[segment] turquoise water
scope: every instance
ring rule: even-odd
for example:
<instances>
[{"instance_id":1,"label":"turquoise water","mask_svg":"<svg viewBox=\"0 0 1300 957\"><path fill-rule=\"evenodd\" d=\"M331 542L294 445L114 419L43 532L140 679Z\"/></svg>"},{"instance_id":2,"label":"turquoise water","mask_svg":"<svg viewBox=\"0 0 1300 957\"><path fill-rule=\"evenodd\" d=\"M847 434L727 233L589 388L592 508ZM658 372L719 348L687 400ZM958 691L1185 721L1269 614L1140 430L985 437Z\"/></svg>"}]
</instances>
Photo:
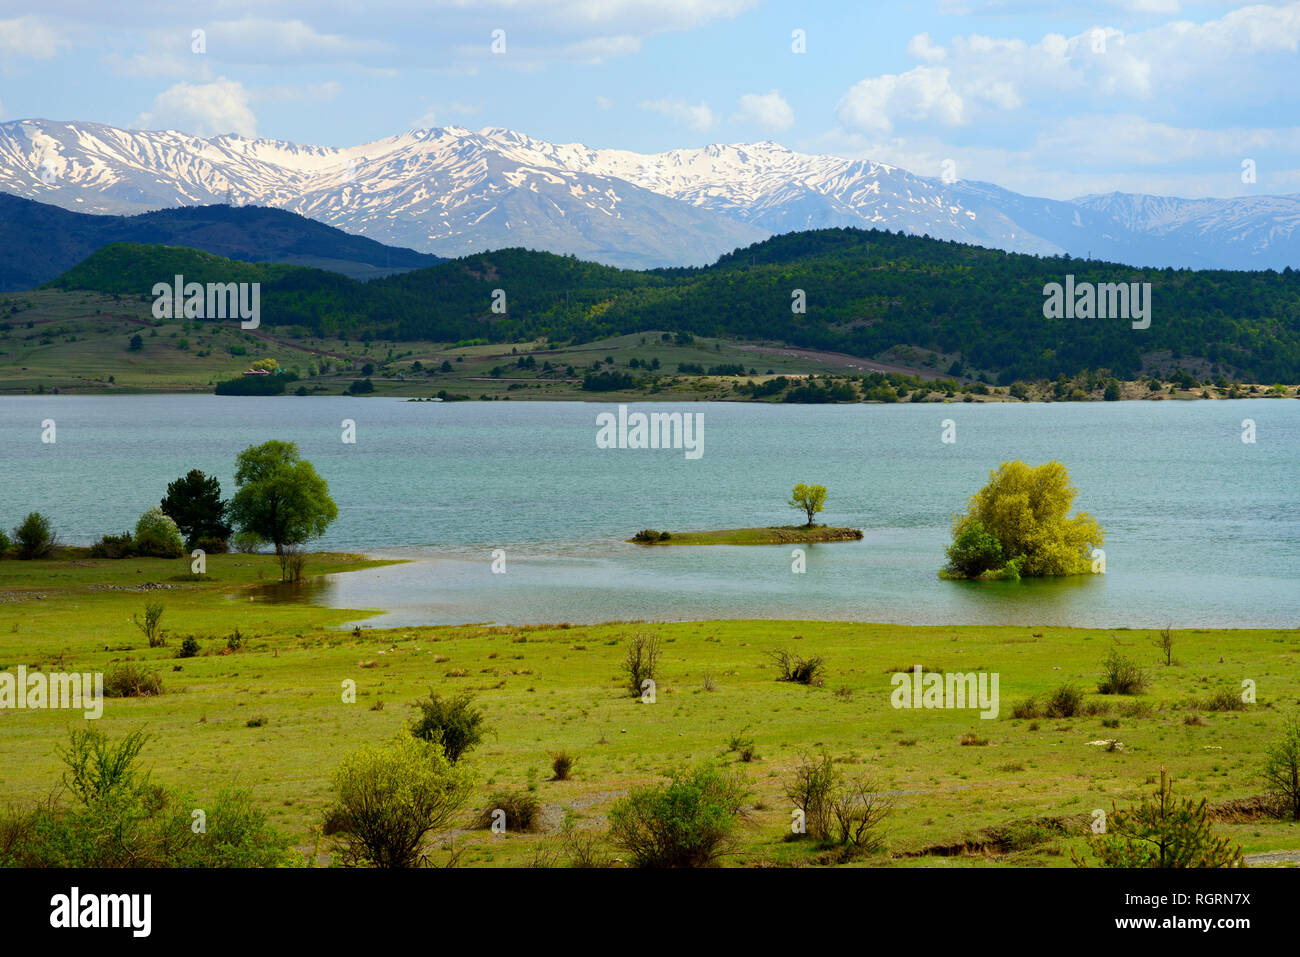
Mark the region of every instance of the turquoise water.
<instances>
[{"instance_id":1,"label":"turquoise water","mask_svg":"<svg viewBox=\"0 0 1300 957\"><path fill-rule=\"evenodd\" d=\"M51 516L64 542L81 543L132 527L140 512L160 499L168 482L194 467L218 476L230 495L235 454L270 437L295 441L330 484L341 514L318 547L400 555L413 563L327 579L309 598L340 607L387 609L373 624L564 621L729 617L822 618L919 623L996 623L1104 627L1300 625L1300 402L1284 400L1113 403L785 406L734 404L634 405L632 409L704 413L704 455L691 461L680 449L597 449L596 416L617 406L592 403L415 403L379 398L248 398L201 396L47 397L0 399L0 522L10 527L33 508ZM1012 458L1065 461L1080 492L1077 507L1093 512L1107 530L1107 575L1017 583L953 583L937 580L951 518L1000 462ZM864 528L865 540L808 547L806 574L792 574L789 547L638 548L621 541L642 527L700 529L796 522L784 499L800 480L829 487L825 523ZM356 444L341 442L341 420L356 420ZM1245 418L1256 421L1257 443L1240 441ZM956 443L940 442L943 419L955 421ZM491 573L493 549L505 550L505 574ZM56 443L40 442L44 419L55 420Z\"/></svg>"}]
</instances>

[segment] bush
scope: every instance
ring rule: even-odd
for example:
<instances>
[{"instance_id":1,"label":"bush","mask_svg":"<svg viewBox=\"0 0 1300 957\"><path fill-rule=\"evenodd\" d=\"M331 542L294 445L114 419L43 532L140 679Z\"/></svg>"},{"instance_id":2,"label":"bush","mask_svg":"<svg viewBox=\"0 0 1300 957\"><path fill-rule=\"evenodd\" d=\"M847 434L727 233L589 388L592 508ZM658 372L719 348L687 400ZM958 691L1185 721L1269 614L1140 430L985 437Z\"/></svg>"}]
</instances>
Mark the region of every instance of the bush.
<instances>
[{"instance_id":1,"label":"bush","mask_svg":"<svg viewBox=\"0 0 1300 957\"><path fill-rule=\"evenodd\" d=\"M533 830L537 824L540 802L534 794L526 790L515 791L501 790L492 794L487 805L478 814L473 823L474 828L490 828L503 817L494 812L501 811L504 818L502 822L506 830L525 832Z\"/></svg>"},{"instance_id":2,"label":"bush","mask_svg":"<svg viewBox=\"0 0 1300 957\"><path fill-rule=\"evenodd\" d=\"M1285 718L1282 735L1277 741L1267 747L1263 776L1269 792L1277 799L1279 810L1295 821L1300 821L1300 713L1293 713Z\"/></svg>"},{"instance_id":3,"label":"bush","mask_svg":"<svg viewBox=\"0 0 1300 957\"><path fill-rule=\"evenodd\" d=\"M778 672L778 680L809 685L820 685L824 683L824 661L820 656L804 659L783 649L768 653L777 662Z\"/></svg>"},{"instance_id":4,"label":"bush","mask_svg":"<svg viewBox=\"0 0 1300 957\"><path fill-rule=\"evenodd\" d=\"M3 558L9 552L12 547L12 542L7 533L0 529L0 558Z\"/></svg>"},{"instance_id":5,"label":"bush","mask_svg":"<svg viewBox=\"0 0 1300 957\"><path fill-rule=\"evenodd\" d=\"M739 778L713 767L706 766L693 771L677 771L667 784L636 788L627 797L615 802L609 813L611 843L626 852L633 866L650 868L665 867L702 867L714 865L734 847L734 831L743 818L743 807L747 794Z\"/></svg>"},{"instance_id":6,"label":"bush","mask_svg":"<svg viewBox=\"0 0 1300 957\"><path fill-rule=\"evenodd\" d=\"M46 558L51 554L57 543L57 538L47 518L38 512L31 512L20 525L13 530L13 540L17 548L17 554L20 559L26 560Z\"/></svg>"},{"instance_id":7,"label":"bush","mask_svg":"<svg viewBox=\"0 0 1300 957\"><path fill-rule=\"evenodd\" d=\"M1012 717L1018 719L1034 719L1043 717L1043 710L1036 698L1031 697L1025 701L1014 705L1012 711Z\"/></svg>"},{"instance_id":8,"label":"bush","mask_svg":"<svg viewBox=\"0 0 1300 957\"><path fill-rule=\"evenodd\" d=\"M952 544L945 550L950 562L944 570L947 577L970 579L976 578L985 573L1001 568L1005 563L1002 546L995 536L986 531L983 524L978 519L972 519L959 530Z\"/></svg>"},{"instance_id":9,"label":"bush","mask_svg":"<svg viewBox=\"0 0 1300 957\"><path fill-rule=\"evenodd\" d=\"M137 523L134 535L134 545L136 553L143 556L173 558L181 556L184 552L184 542L179 528L174 520L162 511L161 507L153 506L143 513Z\"/></svg>"},{"instance_id":10,"label":"bush","mask_svg":"<svg viewBox=\"0 0 1300 957\"><path fill-rule=\"evenodd\" d=\"M408 736L400 736L388 747L364 746L346 757L334 775L337 800L325 813L325 833L339 835L335 845L345 865L402 868L418 866L426 860L425 837L440 828L467 802L473 782L468 770L453 765L437 745Z\"/></svg>"},{"instance_id":11,"label":"bush","mask_svg":"<svg viewBox=\"0 0 1300 957\"><path fill-rule=\"evenodd\" d=\"M104 674L104 696L109 697L144 697L161 695L164 691L159 673L148 671L129 662L112 668Z\"/></svg>"},{"instance_id":12,"label":"bush","mask_svg":"<svg viewBox=\"0 0 1300 957\"><path fill-rule=\"evenodd\" d=\"M417 739L439 746L446 759L453 764L480 743L486 730L483 713L474 706L474 695L470 692L463 692L453 697L442 698L432 689L428 698L418 700L414 705L421 712L410 725L410 733Z\"/></svg>"},{"instance_id":13,"label":"bush","mask_svg":"<svg viewBox=\"0 0 1300 957\"><path fill-rule=\"evenodd\" d=\"M164 612L164 604L159 601L151 601L146 603L143 616L143 620L134 615L132 620L147 639L149 647L158 647L165 644L165 640L160 631L160 622Z\"/></svg>"},{"instance_id":14,"label":"bush","mask_svg":"<svg viewBox=\"0 0 1300 957\"><path fill-rule=\"evenodd\" d=\"M661 533L657 530L651 529L642 529L633 536L633 541L639 543L653 543L662 540L662 535L668 533Z\"/></svg>"},{"instance_id":15,"label":"bush","mask_svg":"<svg viewBox=\"0 0 1300 957\"><path fill-rule=\"evenodd\" d=\"M95 558L120 559L132 557L135 553L135 546L131 532L126 532L121 535L106 534L97 542L91 546L90 555Z\"/></svg>"},{"instance_id":16,"label":"bush","mask_svg":"<svg viewBox=\"0 0 1300 957\"><path fill-rule=\"evenodd\" d=\"M79 868L163 867L180 868L215 867L272 867L289 865L293 860L287 837L266 826L265 817L245 791L221 791L213 801L204 802L177 791L155 785L134 766L147 738L137 731L114 743L97 730L73 731L69 747L59 752L67 768L63 778L64 790L74 798L70 808L51 801L28 812L0 819L0 866ZM197 834L193 829L193 809L204 810L204 830Z\"/></svg>"},{"instance_id":17,"label":"bush","mask_svg":"<svg viewBox=\"0 0 1300 957\"><path fill-rule=\"evenodd\" d=\"M655 680L662 649L661 638L655 633L638 633L630 638L626 646L623 669L628 678L629 687L633 696L638 698L646 690L643 686L645 682Z\"/></svg>"},{"instance_id":18,"label":"bush","mask_svg":"<svg viewBox=\"0 0 1300 957\"><path fill-rule=\"evenodd\" d=\"M1061 718L1074 717L1080 713L1083 702L1083 696L1081 691L1073 685L1067 684L1059 687L1050 695L1045 703L1042 716L1050 718Z\"/></svg>"},{"instance_id":19,"label":"bush","mask_svg":"<svg viewBox=\"0 0 1300 957\"><path fill-rule=\"evenodd\" d=\"M833 818L832 802L838 779L838 773L828 752L823 751L816 757L803 756L793 778L785 787L786 796L803 815L804 833L820 843L830 840Z\"/></svg>"},{"instance_id":20,"label":"bush","mask_svg":"<svg viewBox=\"0 0 1300 957\"><path fill-rule=\"evenodd\" d=\"M1131 695L1142 694L1146 689L1150 678L1142 668L1126 656L1121 654L1113 648L1103 664L1104 674L1098 685L1098 691L1102 694Z\"/></svg>"},{"instance_id":21,"label":"bush","mask_svg":"<svg viewBox=\"0 0 1300 957\"><path fill-rule=\"evenodd\" d=\"M200 645L195 636L189 635L184 638L178 651L175 657L182 658L191 658L197 656L200 651Z\"/></svg>"},{"instance_id":22,"label":"bush","mask_svg":"<svg viewBox=\"0 0 1300 957\"><path fill-rule=\"evenodd\" d=\"M1200 703L1200 707L1210 712L1225 711L1236 711L1245 710L1247 706L1238 689L1231 687L1225 687L1217 690Z\"/></svg>"},{"instance_id":23,"label":"bush","mask_svg":"<svg viewBox=\"0 0 1300 957\"><path fill-rule=\"evenodd\" d=\"M203 537L197 540L195 547L202 550L207 554L222 554L228 552L228 543L226 538L208 537Z\"/></svg>"},{"instance_id":24,"label":"bush","mask_svg":"<svg viewBox=\"0 0 1300 957\"><path fill-rule=\"evenodd\" d=\"M1100 866L1124 868L1211 868L1244 866L1240 845L1234 849L1225 838L1215 837L1211 828L1206 798L1194 804L1190 799L1174 800L1172 782L1162 768L1159 788L1152 797L1124 811L1113 808L1105 834L1092 836L1088 842ZM1075 866L1088 866L1084 860L1072 853Z\"/></svg>"},{"instance_id":25,"label":"bush","mask_svg":"<svg viewBox=\"0 0 1300 957\"><path fill-rule=\"evenodd\" d=\"M251 531L242 531L235 534L231 540L234 548L238 553L245 554L256 553L266 543L262 537Z\"/></svg>"},{"instance_id":26,"label":"bush","mask_svg":"<svg viewBox=\"0 0 1300 957\"><path fill-rule=\"evenodd\" d=\"M568 780L570 776L573 764L575 759L565 751L560 751L552 757L553 780L558 781Z\"/></svg>"}]
</instances>

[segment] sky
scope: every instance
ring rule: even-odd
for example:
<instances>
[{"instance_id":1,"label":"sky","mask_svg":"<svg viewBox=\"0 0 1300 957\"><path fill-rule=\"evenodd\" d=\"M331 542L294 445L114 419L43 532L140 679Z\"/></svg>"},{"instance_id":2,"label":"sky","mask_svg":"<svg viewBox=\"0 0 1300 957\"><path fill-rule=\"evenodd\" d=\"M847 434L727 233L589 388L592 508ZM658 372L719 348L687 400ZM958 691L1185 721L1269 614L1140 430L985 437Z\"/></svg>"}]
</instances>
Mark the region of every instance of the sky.
<instances>
[{"instance_id":1,"label":"sky","mask_svg":"<svg viewBox=\"0 0 1300 957\"><path fill-rule=\"evenodd\" d=\"M175 129L202 136L231 133L328 146L353 146L424 126L504 127L547 141L645 152L770 139L798 151L877 160L924 175L988 181L1022 193L1060 199L1115 190L1195 197L1300 193L1300 1L1251 4L1165 0L933 0L929 2L726 0L228 0L194 3L154 0L0 0L0 122L28 118L87 121L140 129Z\"/></svg>"}]
</instances>

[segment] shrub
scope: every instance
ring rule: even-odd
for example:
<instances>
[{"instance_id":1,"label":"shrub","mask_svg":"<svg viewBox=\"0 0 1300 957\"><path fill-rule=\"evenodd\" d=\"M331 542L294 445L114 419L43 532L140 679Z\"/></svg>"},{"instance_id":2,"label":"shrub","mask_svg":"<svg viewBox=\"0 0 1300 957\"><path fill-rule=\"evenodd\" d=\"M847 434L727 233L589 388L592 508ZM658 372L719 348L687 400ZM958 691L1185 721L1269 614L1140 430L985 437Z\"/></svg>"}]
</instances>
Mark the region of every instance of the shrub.
<instances>
[{"instance_id":1,"label":"shrub","mask_svg":"<svg viewBox=\"0 0 1300 957\"><path fill-rule=\"evenodd\" d=\"M1300 713L1292 713L1285 718L1282 735L1279 739L1267 747L1263 775L1268 790L1277 799L1279 810L1293 820L1300 821Z\"/></svg>"},{"instance_id":2,"label":"shrub","mask_svg":"<svg viewBox=\"0 0 1300 957\"><path fill-rule=\"evenodd\" d=\"M126 532L121 535L106 534L97 542L91 546L90 555L95 558L120 559L131 557L135 554L135 546L131 532Z\"/></svg>"},{"instance_id":3,"label":"shrub","mask_svg":"<svg viewBox=\"0 0 1300 957\"><path fill-rule=\"evenodd\" d=\"M290 583L296 583L302 580L306 560L306 556L298 544L287 544L282 546L277 556L281 570L281 580Z\"/></svg>"},{"instance_id":4,"label":"shrub","mask_svg":"<svg viewBox=\"0 0 1300 957\"><path fill-rule=\"evenodd\" d=\"M1070 684L1065 684L1056 689L1048 698L1044 706L1043 716L1050 718L1062 718L1073 717L1080 713L1083 700L1082 691Z\"/></svg>"},{"instance_id":5,"label":"shrub","mask_svg":"<svg viewBox=\"0 0 1300 957\"><path fill-rule=\"evenodd\" d=\"M402 868L418 866L427 858L424 846L426 835L441 828L468 800L473 782L468 770L453 765L437 745L408 736L400 736L387 747L363 746L346 757L333 777L337 800L325 813L325 833L337 835L336 847L345 865Z\"/></svg>"},{"instance_id":6,"label":"shrub","mask_svg":"<svg viewBox=\"0 0 1300 957\"><path fill-rule=\"evenodd\" d=\"M158 506L152 506L143 513L137 523L134 535L134 545L136 553L143 556L173 558L181 556L184 552L184 542L180 530L175 521Z\"/></svg>"},{"instance_id":7,"label":"shrub","mask_svg":"<svg viewBox=\"0 0 1300 957\"><path fill-rule=\"evenodd\" d=\"M734 831L743 818L743 806L747 793L739 778L714 767L705 766L693 771L677 771L668 783L634 789L627 797L615 802L609 813L611 842L627 853L633 865L639 867L703 867L713 865L734 848Z\"/></svg>"},{"instance_id":8,"label":"shrub","mask_svg":"<svg viewBox=\"0 0 1300 957\"><path fill-rule=\"evenodd\" d=\"M667 534L654 529L642 529L633 536L633 541L640 543L653 543L661 540L663 535Z\"/></svg>"},{"instance_id":9,"label":"shrub","mask_svg":"<svg viewBox=\"0 0 1300 957\"><path fill-rule=\"evenodd\" d=\"M563 750L552 756L552 766L553 776L552 780L561 781L569 779L575 758Z\"/></svg>"},{"instance_id":10,"label":"shrub","mask_svg":"<svg viewBox=\"0 0 1300 957\"><path fill-rule=\"evenodd\" d=\"M1113 648L1103 664L1103 677L1097 686L1100 694L1134 695L1144 693L1150 678L1142 668L1126 656L1122 655Z\"/></svg>"},{"instance_id":11,"label":"shrub","mask_svg":"<svg viewBox=\"0 0 1300 957\"><path fill-rule=\"evenodd\" d=\"M742 729L742 731L731 734L727 748L728 752L736 753L742 762L749 763L755 760L759 757L753 737L747 734L747 729Z\"/></svg>"},{"instance_id":12,"label":"shrub","mask_svg":"<svg viewBox=\"0 0 1300 957\"><path fill-rule=\"evenodd\" d=\"M138 731L114 743L97 730L73 731L69 747L59 752L67 768L63 777L64 791L74 797L71 808L52 801L0 822L0 866L77 868L166 867L273 867L291 864L293 857L287 837L266 826L265 814L258 810L246 791L220 791L212 801L200 801L189 795L154 784L134 766L147 738ZM202 833L194 833L192 811L197 808L204 810L205 827Z\"/></svg>"},{"instance_id":13,"label":"shrub","mask_svg":"<svg viewBox=\"0 0 1300 957\"><path fill-rule=\"evenodd\" d=\"M176 657L181 658L191 658L197 656L200 651L200 646L198 641L195 636L189 635L184 638L178 651Z\"/></svg>"},{"instance_id":14,"label":"shrub","mask_svg":"<svg viewBox=\"0 0 1300 957\"><path fill-rule=\"evenodd\" d=\"M1239 690L1232 687L1219 688L1199 704L1205 710L1213 712L1220 711L1235 711L1246 710L1247 704L1243 699Z\"/></svg>"},{"instance_id":15,"label":"shrub","mask_svg":"<svg viewBox=\"0 0 1300 957\"><path fill-rule=\"evenodd\" d=\"M235 534L230 541L237 552L243 554L257 553L266 542L262 537L251 531L242 531Z\"/></svg>"},{"instance_id":16,"label":"shrub","mask_svg":"<svg viewBox=\"0 0 1300 957\"><path fill-rule=\"evenodd\" d=\"M778 650L768 654L777 662L778 672L778 680L809 685L821 685L824 681L824 660L819 656L805 659L784 650Z\"/></svg>"},{"instance_id":17,"label":"shrub","mask_svg":"<svg viewBox=\"0 0 1300 957\"><path fill-rule=\"evenodd\" d=\"M804 833L821 843L830 840L833 818L832 802L838 779L838 773L828 752L823 751L816 757L803 756L791 781L786 784L785 793L796 809L802 812Z\"/></svg>"},{"instance_id":18,"label":"shrub","mask_svg":"<svg viewBox=\"0 0 1300 957\"><path fill-rule=\"evenodd\" d=\"M410 733L417 739L439 746L446 759L453 764L480 743L486 730L483 713L475 706L472 692L463 692L453 697L443 698L432 690L428 698L418 700L414 705L421 712L410 725Z\"/></svg>"},{"instance_id":19,"label":"shrub","mask_svg":"<svg viewBox=\"0 0 1300 957\"><path fill-rule=\"evenodd\" d=\"M964 525L956 535L953 542L945 551L950 562L944 570L948 577L971 579L1000 568L1005 564L1003 549L998 539L984 529L984 525L976 518Z\"/></svg>"},{"instance_id":20,"label":"shrub","mask_svg":"<svg viewBox=\"0 0 1300 957\"><path fill-rule=\"evenodd\" d=\"M804 833L819 843L834 843L841 847L845 858L879 849L882 841L880 825L891 810L891 804L874 781L864 777L847 779L842 776L829 753L823 750L817 757L803 756L793 778L786 786L786 795L803 815Z\"/></svg>"},{"instance_id":21,"label":"shrub","mask_svg":"<svg viewBox=\"0 0 1300 957\"><path fill-rule=\"evenodd\" d=\"M199 538L194 546L202 550L207 554L222 554L228 551L228 539L208 536Z\"/></svg>"},{"instance_id":22,"label":"shrub","mask_svg":"<svg viewBox=\"0 0 1300 957\"><path fill-rule=\"evenodd\" d=\"M248 719L246 722L246 727L251 728L257 728L265 726L268 722L267 716L261 715Z\"/></svg>"},{"instance_id":23,"label":"shrub","mask_svg":"<svg viewBox=\"0 0 1300 957\"><path fill-rule=\"evenodd\" d=\"M0 558L3 558L9 552L12 547L12 542L7 533L0 529Z\"/></svg>"},{"instance_id":24,"label":"shrub","mask_svg":"<svg viewBox=\"0 0 1300 957\"><path fill-rule=\"evenodd\" d=\"M1012 717L1018 719L1033 719L1043 717L1043 711L1037 699L1031 697L1025 701L1014 705L1012 711Z\"/></svg>"},{"instance_id":25,"label":"shrub","mask_svg":"<svg viewBox=\"0 0 1300 957\"><path fill-rule=\"evenodd\" d=\"M142 619L134 615L132 620L147 639L149 647L158 647L165 644L165 640L159 629L161 619L164 613L164 604L159 601L151 601L146 603Z\"/></svg>"},{"instance_id":26,"label":"shrub","mask_svg":"<svg viewBox=\"0 0 1300 957\"><path fill-rule=\"evenodd\" d=\"M27 560L45 558L51 554L57 543L57 538L47 518L38 512L31 512L20 525L13 530L13 540L17 548L17 554L20 559Z\"/></svg>"},{"instance_id":27,"label":"shrub","mask_svg":"<svg viewBox=\"0 0 1300 957\"><path fill-rule=\"evenodd\" d=\"M537 823L540 801L533 793L526 790L515 791L501 790L495 792L490 796L488 804L479 812L473 823L474 828L490 828L500 820L506 830L526 832L534 829Z\"/></svg>"},{"instance_id":28,"label":"shrub","mask_svg":"<svg viewBox=\"0 0 1300 957\"><path fill-rule=\"evenodd\" d=\"M144 697L161 695L164 691L161 679L156 671L148 671L131 663L125 663L114 667L106 672L104 678L104 696L109 697Z\"/></svg>"},{"instance_id":29,"label":"shrub","mask_svg":"<svg viewBox=\"0 0 1300 957\"><path fill-rule=\"evenodd\" d=\"M1199 868L1237 867L1244 865L1240 846L1233 848L1225 838L1215 837L1211 827L1206 798L1194 804L1190 799L1174 800L1171 780L1163 768L1158 790L1140 804L1123 811L1113 808L1105 834L1091 837L1088 844L1102 867ZM1080 857L1072 853L1075 866L1088 866Z\"/></svg>"},{"instance_id":30,"label":"shrub","mask_svg":"<svg viewBox=\"0 0 1300 957\"><path fill-rule=\"evenodd\" d=\"M655 633L638 633L630 638L626 646L623 664L623 670L628 677L629 686L634 697L640 696L645 689L644 682L655 680L662 649L661 638Z\"/></svg>"}]
</instances>

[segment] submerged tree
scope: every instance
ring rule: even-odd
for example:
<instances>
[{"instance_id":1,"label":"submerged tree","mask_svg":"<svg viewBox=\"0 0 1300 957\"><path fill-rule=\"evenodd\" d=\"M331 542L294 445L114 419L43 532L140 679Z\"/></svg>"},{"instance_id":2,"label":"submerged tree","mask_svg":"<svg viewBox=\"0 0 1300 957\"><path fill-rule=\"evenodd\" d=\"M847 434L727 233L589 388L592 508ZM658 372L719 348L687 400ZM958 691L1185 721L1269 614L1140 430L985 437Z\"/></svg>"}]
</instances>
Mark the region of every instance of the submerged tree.
<instances>
[{"instance_id":1,"label":"submerged tree","mask_svg":"<svg viewBox=\"0 0 1300 957\"><path fill-rule=\"evenodd\" d=\"M1085 574L1091 570L1091 550L1104 543L1104 530L1089 513L1068 514L1079 491L1071 485L1066 468L1057 460L1033 467L1021 461L1005 462L990 474L989 483L969 500L967 513L953 518L953 545L948 548L949 565L945 570L946 576L964 578L1013 565L1016 574L1034 577Z\"/></svg>"}]
</instances>

